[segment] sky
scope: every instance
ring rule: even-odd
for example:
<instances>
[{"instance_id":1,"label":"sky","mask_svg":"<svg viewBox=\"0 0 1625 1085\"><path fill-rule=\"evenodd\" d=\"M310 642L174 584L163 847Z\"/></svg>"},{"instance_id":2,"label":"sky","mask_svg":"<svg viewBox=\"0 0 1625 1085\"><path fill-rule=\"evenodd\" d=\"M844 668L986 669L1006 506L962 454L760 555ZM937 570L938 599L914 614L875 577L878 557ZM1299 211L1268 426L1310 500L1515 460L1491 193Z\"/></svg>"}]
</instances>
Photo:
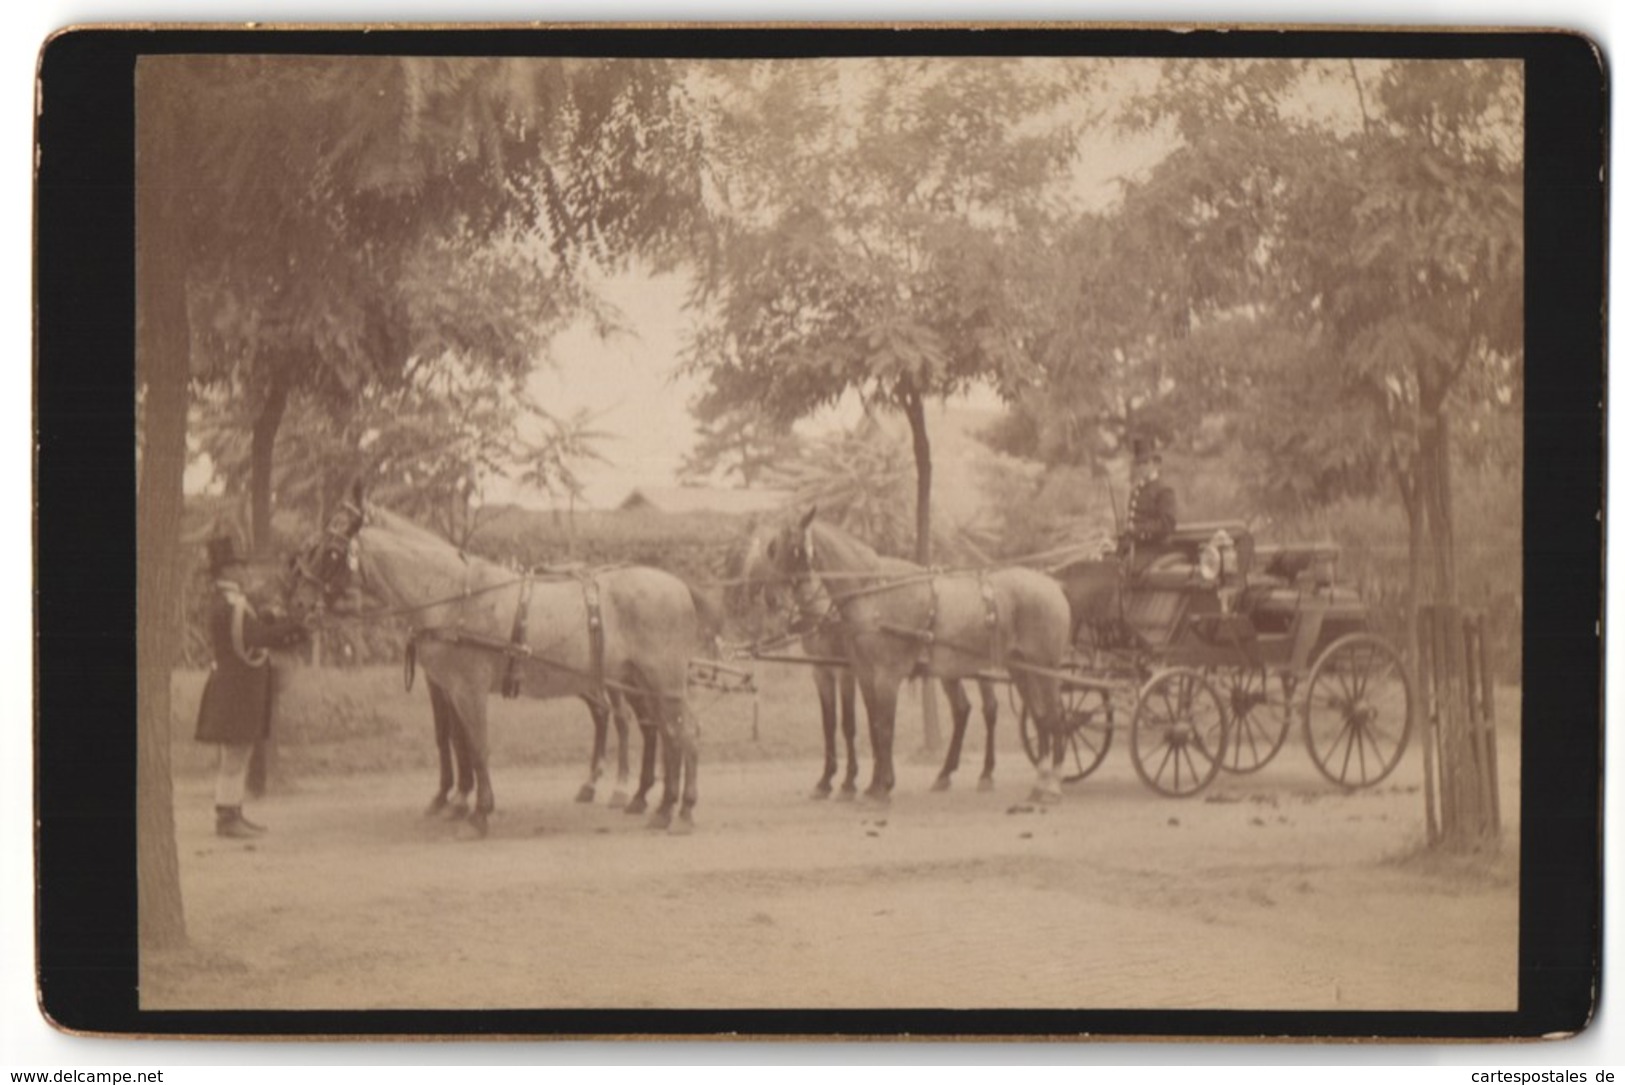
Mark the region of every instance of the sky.
<instances>
[{"instance_id":1,"label":"sky","mask_svg":"<svg viewBox=\"0 0 1625 1085\"><path fill-rule=\"evenodd\" d=\"M0 581L0 717L9 725L0 731L0 1066L48 1069L72 1066L116 1068L247 1064L320 1065L531 1063L613 1061L625 1063L852 1061L955 1064L993 1062L1207 1065L1365 1063L1462 1068L1420 1075L1388 1070L1398 1081L1465 1081L1465 1067L1588 1068L1625 1065L1625 1013L1620 1012L1617 962L1625 958L1625 915L1617 882L1608 896L1604 954L1610 966L1599 1023L1577 1040L1555 1043L1368 1048L1226 1045L1048 1045L1035 1047L922 1044L824 1050L795 1046L639 1045L611 1050L605 1045L432 1044L428 1045L187 1043L70 1037L50 1029L36 1010L33 979L32 737L34 644L32 592L32 478L33 434L28 354L31 329L31 130L36 56L48 33L73 24L265 19L273 7L243 0L42 0L4 8L0 47L0 169L11 213L0 217L7 239L0 252L6 283L0 302L11 351L0 401L0 428L9 449L0 460L0 505L14 513L0 521L0 541L10 574ZM1110 0L1084 5L1064 0L791 0L769 6L734 0L562 0L545 6L510 0L452 4L404 0L291 0L274 6L275 16L288 21L379 20L676 20L1091 20L1125 22L1181 20L1353 24L1372 26L1545 26L1584 31L1614 50L1625 34L1625 6L1611 0L1398 0ZM1611 877L1625 870L1622 773L1608 776L1607 864ZM1608 674L1625 675L1618 636L1608 642ZM1625 564L1611 553L1607 583L1625 584ZM1625 459L1610 451L1610 475L1625 478ZM1609 619L1618 617L1619 587L1610 587ZM1213 1076L1221 1082L1248 1080L1233 1069ZM1609 705L1610 730L1621 734L1617 709ZM702 1080L693 1069L676 1071L679 1081Z\"/></svg>"},{"instance_id":2,"label":"sky","mask_svg":"<svg viewBox=\"0 0 1625 1085\"><path fill-rule=\"evenodd\" d=\"M693 315L682 307L688 282L681 274L657 275L637 271L602 283L603 297L621 311L629 330L604 341L582 321L557 337L529 381L528 390L551 414L567 417L586 409L595 419L594 428L614 434L600 446L607 462L581 465L587 507L613 507L635 487L677 485L676 471L695 441L695 426L687 408L704 387L699 378L679 376L680 352ZM1099 138L1080 156L1074 173L1073 196L1083 206L1095 210L1108 204L1118 194L1117 180L1149 169L1170 145L1164 137L1154 135ZM855 396L849 394L837 405L798 423L798 432L813 435L856 423L862 412ZM512 479L495 478L488 480L485 501L547 507L555 500ZM1146 61L1124 61L1115 82L1118 92L1145 85L1155 65ZM981 410L997 407L997 398L986 388L956 399L954 405Z\"/></svg>"}]
</instances>

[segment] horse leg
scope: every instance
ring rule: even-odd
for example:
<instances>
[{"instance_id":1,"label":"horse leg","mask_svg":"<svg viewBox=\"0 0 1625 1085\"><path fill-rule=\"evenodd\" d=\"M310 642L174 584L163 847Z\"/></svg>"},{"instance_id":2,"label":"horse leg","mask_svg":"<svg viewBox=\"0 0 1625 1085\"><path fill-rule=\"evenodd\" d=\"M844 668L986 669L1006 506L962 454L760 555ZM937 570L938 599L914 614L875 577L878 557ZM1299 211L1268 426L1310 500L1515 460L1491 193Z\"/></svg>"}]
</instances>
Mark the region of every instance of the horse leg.
<instances>
[{"instance_id":1,"label":"horse leg","mask_svg":"<svg viewBox=\"0 0 1625 1085\"><path fill-rule=\"evenodd\" d=\"M1054 680L1036 676L1028 676L1018 682L1024 702L1033 716L1038 746L1037 779L1028 801L1043 803L1060 802L1061 794L1058 779L1064 748L1056 729L1058 710L1058 696Z\"/></svg>"},{"instance_id":2,"label":"horse leg","mask_svg":"<svg viewBox=\"0 0 1625 1085\"><path fill-rule=\"evenodd\" d=\"M629 706L638 725L642 740L642 749L639 785L631 799L625 804L623 812L630 815L642 814L647 808L647 796L655 781L655 762L658 749L659 736L656 722L644 698L638 694L628 694L624 703Z\"/></svg>"},{"instance_id":3,"label":"horse leg","mask_svg":"<svg viewBox=\"0 0 1625 1085\"><path fill-rule=\"evenodd\" d=\"M436 816L446 807L454 782L454 771L451 730L452 725L445 696L435 684L428 684L433 720L433 729L439 761L439 786L424 812L425 817Z\"/></svg>"},{"instance_id":4,"label":"horse leg","mask_svg":"<svg viewBox=\"0 0 1625 1085\"><path fill-rule=\"evenodd\" d=\"M941 684L950 704L953 721L952 735L944 763L931 789L939 792L950 789L952 773L959 767L962 745L972 707L968 696L963 687L963 682L946 678Z\"/></svg>"},{"instance_id":5,"label":"horse leg","mask_svg":"<svg viewBox=\"0 0 1625 1085\"><path fill-rule=\"evenodd\" d=\"M646 826L651 829L662 830L670 828L678 796L683 754L678 737L674 732L675 724L662 708L659 731L660 735L663 771L661 800L655 811L650 816Z\"/></svg>"},{"instance_id":6,"label":"horse leg","mask_svg":"<svg viewBox=\"0 0 1625 1085\"><path fill-rule=\"evenodd\" d=\"M676 828L677 832L691 832L694 826L693 811L698 799L697 774L700 728L698 720L692 713L684 698L675 698L673 706L676 718L676 732L681 750L683 786Z\"/></svg>"},{"instance_id":7,"label":"horse leg","mask_svg":"<svg viewBox=\"0 0 1625 1085\"><path fill-rule=\"evenodd\" d=\"M872 741L874 764L869 788L865 791L865 799L887 803L895 781L892 753L896 705L899 681L892 680L891 676L870 673L859 678L869 718Z\"/></svg>"},{"instance_id":8,"label":"horse leg","mask_svg":"<svg viewBox=\"0 0 1625 1085\"><path fill-rule=\"evenodd\" d=\"M841 800L851 800L856 796L859 767L856 740L856 680L851 668L843 668L839 670L840 721L845 743L847 758L847 767L839 795Z\"/></svg>"},{"instance_id":9,"label":"horse leg","mask_svg":"<svg viewBox=\"0 0 1625 1085\"><path fill-rule=\"evenodd\" d=\"M615 729L617 745L617 770L616 785L609 802L610 808L620 808L626 806L627 800L629 777L627 705L623 695L613 691L610 695L611 718Z\"/></svg>"},{"instance_id":10,"label":"horse leg","mask_svg":"<svg viewBox=\"0 0 1625 1085\"><path fill-rule=\"evenodd\" d=\"M605 757L609 718L609 710L604 704L590 697L582 697L591 714L594 735L588 777L578 790L574 800L579 803L590 803L594 800L596 792L596 782L602 772L602 765Z\"/></svg>"},{"instance_id":11,"label":"horse leg","mask_svg":"<svg viewBox=\"0 0 1625 1085\"><path fill-rule=\"evenodd\" d=\"M993 790L993 780L995 764L995 732L998 710L997 694L991 683L985 680L979 680L983 716L986 730L986 742L983 772L978 782L978 790L989 791Z\"/></svg>"},{"instance_id":12,"label":"horse leg","mask_svg":"<svg viewBox=\"0 0 1625 1085\"><path fill-rule=\"evenodd\" d=\"M450 698L446 698L450 746L456 762L456 778L457 794L445 811L445 817L450 820L456 820L466 817L470 809L470 795L475 791L475 771L474 756L467 729Z\"/></svg>"},{"instance_id":13,"label":"horse leg","mask_svg":"<svg viewBox=\"0 0 1625 1085\"><path fill-rule=\"evenodd\" d=\"M439 765L439 789L425 810L425 816L442 816L453 821L466 816L469 810L469 796L474 786L474 770L465 730L449 695L438 685L429 682L429 687Z\"/></svg>"},{"instance_id":14,"label":"horse leg","mask_svg":"<svg viewBox=\"0 0 1625 1085\"><path fill-rule=\"evenodd\" d=\"M820 702L825 754L824 770L811 795L814 799L826 799L832 791L831 781L837 769L836 733L837 719L836 685L837 677L833 669L825 667L813 667L813 678Z\"/></svg>"},{"instance_id":15,"label":"horse leg","mask_svg":"<svg viewBox=\"0 0 1625 1085\"><path fill-rule=\"evenodd\" d=\"M494 795L489 774L489 744L486 711L486 693L491 684L491 675L477 673L457 683L456 687L447 689L450 702L465 731L475 778L476 801L467 821L471 836L481 838L487 834L489 818L494 808Z\"/></svg>"}]
</instances>

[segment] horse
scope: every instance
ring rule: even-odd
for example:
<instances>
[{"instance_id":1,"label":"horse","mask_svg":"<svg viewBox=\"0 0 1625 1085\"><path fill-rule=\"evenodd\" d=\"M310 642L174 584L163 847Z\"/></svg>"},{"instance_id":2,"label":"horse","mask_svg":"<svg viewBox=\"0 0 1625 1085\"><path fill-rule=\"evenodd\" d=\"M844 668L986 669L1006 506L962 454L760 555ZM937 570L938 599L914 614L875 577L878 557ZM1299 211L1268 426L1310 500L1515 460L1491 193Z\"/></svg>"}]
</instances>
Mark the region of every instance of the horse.
<instances>
[{"instance_id":1,"label":"horse","mask_svg":"<svg viewBox=\"0 0 1625 1085\"><path fill-rule=\"evenodd\" d=\"M921 666L943 681L973 677L985 666L1004 666L1035 719L1040 752L1033 801L1060 801L1058 770L1064 747L1056 730L1059 719L1059 678L1055 671L1067 655L1071 620L1067 601L1057 581L1031 569L1012 568L975 572L936 572L881 555L840 528L815 520L816 508L797 522L784 525L765 548L769 568L788 583L815 582L828 596L839 618L842 637L869 715L874 762L867 798L885 802L896 783L892 752L898 687ZM949 760L955 764L969 704L961 689L955 704L956 733ZM987 774L991 772L992 744L990 733Z\"/></svg>"},{"instance_id":2,"label":"horse","mask_svg":"<svg viewBox=\"0 0 1625 1085\"><path fill-rule=\"evenodd\" d=\"M838 765L836 738L837 717L846 744L847 768L840 791L841 799L855 798L859 771L855 738L856 680L852 666L813 666L813 679L820 698L825 744L825 767L811 797L828 798ZM806 655L818 659L850 659L849 645L842 634L840 617L823 585L814 578L800 577L790 583L788 608L792 611L791 629L801 629L800 643ZM953 733L943 766L931 789L947 791L958 768L963 741L973 706L959 679L943 679L942 686L952 709ZM769 530L753 533L746 550L742 579L757 586L775 607L784 607L772 561L777 543ZM997 698L991 682L977 678L987 736L983 771L978 783L979 790L992 790L995 761L994 738L997 718ZM882 558L890 572L903 575L921 572L921 567L900 559Z\"/></svg>"},{"instance_id":3,"label":"horse","mask_svg":"<svg viewBox=\"0 0 1625 1085\"><path fill-rule=\"evenodd\" d=\"M650 827L669 828L676 808L678 831L691 830L697 797L698 727L686 699L688 660L699 652L705 628L718 625L712 605L682 580L659 569L630 565L589 573L518 576L498 564L468 555L439 536L369 502L359 481L348 498L296 556L287 605L299 615L347 594L354 578L412 625L414 651L430 682L440 687L467 733L476 783L476 803L467 823L476 835L485 836L495 801L490 779L486 703L493 688L533 698L582 697L603 702L611 689L623 692L641 724L658 728L664 751L664 790Z\"/></svg>"}]
</instances>

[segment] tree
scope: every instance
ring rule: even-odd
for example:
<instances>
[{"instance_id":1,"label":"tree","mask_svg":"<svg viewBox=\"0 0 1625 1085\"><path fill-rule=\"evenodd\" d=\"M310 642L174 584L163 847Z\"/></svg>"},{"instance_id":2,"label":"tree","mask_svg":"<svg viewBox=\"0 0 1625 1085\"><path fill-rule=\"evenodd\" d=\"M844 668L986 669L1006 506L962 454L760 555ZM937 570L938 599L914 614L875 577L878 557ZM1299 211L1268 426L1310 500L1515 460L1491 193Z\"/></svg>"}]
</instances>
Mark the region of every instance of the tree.
<instances>
[{"instance_id":1,"label":"tree","mask_svg":"<svg viewBox=\"0 0 1625 1085\"><path fill-rule=\"evenodd\" d=\"M404 378L413 364L485 357L503 366L529 359L512 329L477 317L505 318L506 309L448 312L430 307L439 287L478 289L498 267L514 272L506 281L543 296L543 313L573 312L582 262L610 263L634 250L667 261L701 219L698 137L670 63L659 61L224 56L142 57L137 72L137 378L142 427L138 509L139 709L141 927L144 947L173 944L184 937L170 808L168 675L180 651L179 536L188 381L217 385L249 400L254 424L256 535L269 537L270 454L294 390L327 397L341 414L362 389Z\"/></svg>"},{"instance_id":2,"label":"tree","mask_svg":"<svg viewBox=\"0 0 1625 1085\"><path fill-rule=\"evenodd\" d=\"M749 407L781 427L852 392L872 407L898 409L909 422L915 471L915 559L929 564L932 467L924 404L986 380L1013 396L1031 375L1024 334L1026 255L1058 213L1057 188L1073 153L1073 122L1061 107L1074 99L1089 70L1083 63L1013 60L896 58L854 63L773 64L729 73L716 140L732 182L722 190L724 234L699 276L695 299L703 320L688 355L687 368L708 380L701 407L715 418Z\"/></svg>"},{"instance_id":3,"label":"tree","mask_svg":"<svg viewBox=\"0 0 1625 1085\"><path fill-rule=\"evenodd\" d=\"M764 481L778 481L785 467L803 452L804 444L790 427L764 416L751 408L721 409L702 398L692 407L698 421L698 442L684 458L677 472L680 479L689 482L701 482L719 475L724 479L738 477L740 487L750 489Z\"/></svg>"},{"instance_id":4,"label":"tree","mask_svg":"<svg viewBox=\"0 0 1625 1085\"><path fill-rule=\"evenodd\" d=\"M551 496L566 497L571 554L575 552L575 507L585 491L585 483L578 472L584 463L611 463L598 446L614 436L608 432L594 428L596 418L585 408L566 418L544 415L545 428L541 439L522 442L521 458L526 462L521 480Z\"/></svg>"},{"instance_id":5,"label":"tree","mask_svg":"<svg viewBox=\"0 0 1625 1085\"><path fill-rule=\"evenodd\" d=\"M1078 388L1103 375L1105 392L1081 400L1099 418L1115 401L1157 414L1163 430L1188 435L1215 418L1258 457L1262 498L1300 510L1392 488L1410 526L1411 626L1426 581L1436 602L1455 604L1457 576L1451 472L1458 429L1482 444L1521 402L1523 262L1519 69L1509 62L1181 62L1166 64L1161 82L1126 115L1130 123L1166 128L1173 147L1076 248L1102 263L1060 278L1075 312L1052 322L1044 394L1029 399L1031 413L1057 430L1072 422L1049 405L1074 405ZM1120 281L1134 281L1147 300L1140 308L1093 310L1086 299ZM1341 101L1342 109L1308 108L1310 102Z\"/></svg>"},{"instance_id":6,"label":"tree","mask_svg":"<svg viewBox=\"0 0 1625 1085\"><path fill-rule=\"evenodd\" d=\"M527 368L546 333L586 304L576 272L583 261L615 261L633 247L661 250L689 228L699 197L692 138L672 76L660 62L221 56L170 61L163 73L189 83L190 132L189 245L201 274L192 302L196 329L204 334L196 373L201 380L226 383L253 405L253 492L257 537L268 526L271 452L290 395L303 390L341 411L366 383L392 380L447 353L507 376Z\"/></svg>"}]
</instances>

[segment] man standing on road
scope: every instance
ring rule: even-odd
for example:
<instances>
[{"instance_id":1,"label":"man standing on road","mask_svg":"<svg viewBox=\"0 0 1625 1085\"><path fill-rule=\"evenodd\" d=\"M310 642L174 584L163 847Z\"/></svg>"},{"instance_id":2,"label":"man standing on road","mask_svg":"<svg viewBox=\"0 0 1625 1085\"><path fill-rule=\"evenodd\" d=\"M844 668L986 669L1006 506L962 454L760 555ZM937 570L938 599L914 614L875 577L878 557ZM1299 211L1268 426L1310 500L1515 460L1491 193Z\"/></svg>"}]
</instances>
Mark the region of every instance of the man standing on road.
<instances>
[{"instance_id":1,"label":"man standing on road","mask_svg":"<svg viewBox=\"0 0 1625 1085\"><path fill-rule=\"evenodd\" d=\"M247 570L230 537L217 537L208 542L209 572L215 584L208 625L214 661L203 692L196 733L197 741L218 744L219 752L215 786L216 833L224 838L241 839L256 837L267 830L243 817L242 807L253 746L268 734L271 720L273 680L269 649L297 643L306 633L297 622L261 619L243 591L243 577Z\"/></svg>"}]
</instances>

